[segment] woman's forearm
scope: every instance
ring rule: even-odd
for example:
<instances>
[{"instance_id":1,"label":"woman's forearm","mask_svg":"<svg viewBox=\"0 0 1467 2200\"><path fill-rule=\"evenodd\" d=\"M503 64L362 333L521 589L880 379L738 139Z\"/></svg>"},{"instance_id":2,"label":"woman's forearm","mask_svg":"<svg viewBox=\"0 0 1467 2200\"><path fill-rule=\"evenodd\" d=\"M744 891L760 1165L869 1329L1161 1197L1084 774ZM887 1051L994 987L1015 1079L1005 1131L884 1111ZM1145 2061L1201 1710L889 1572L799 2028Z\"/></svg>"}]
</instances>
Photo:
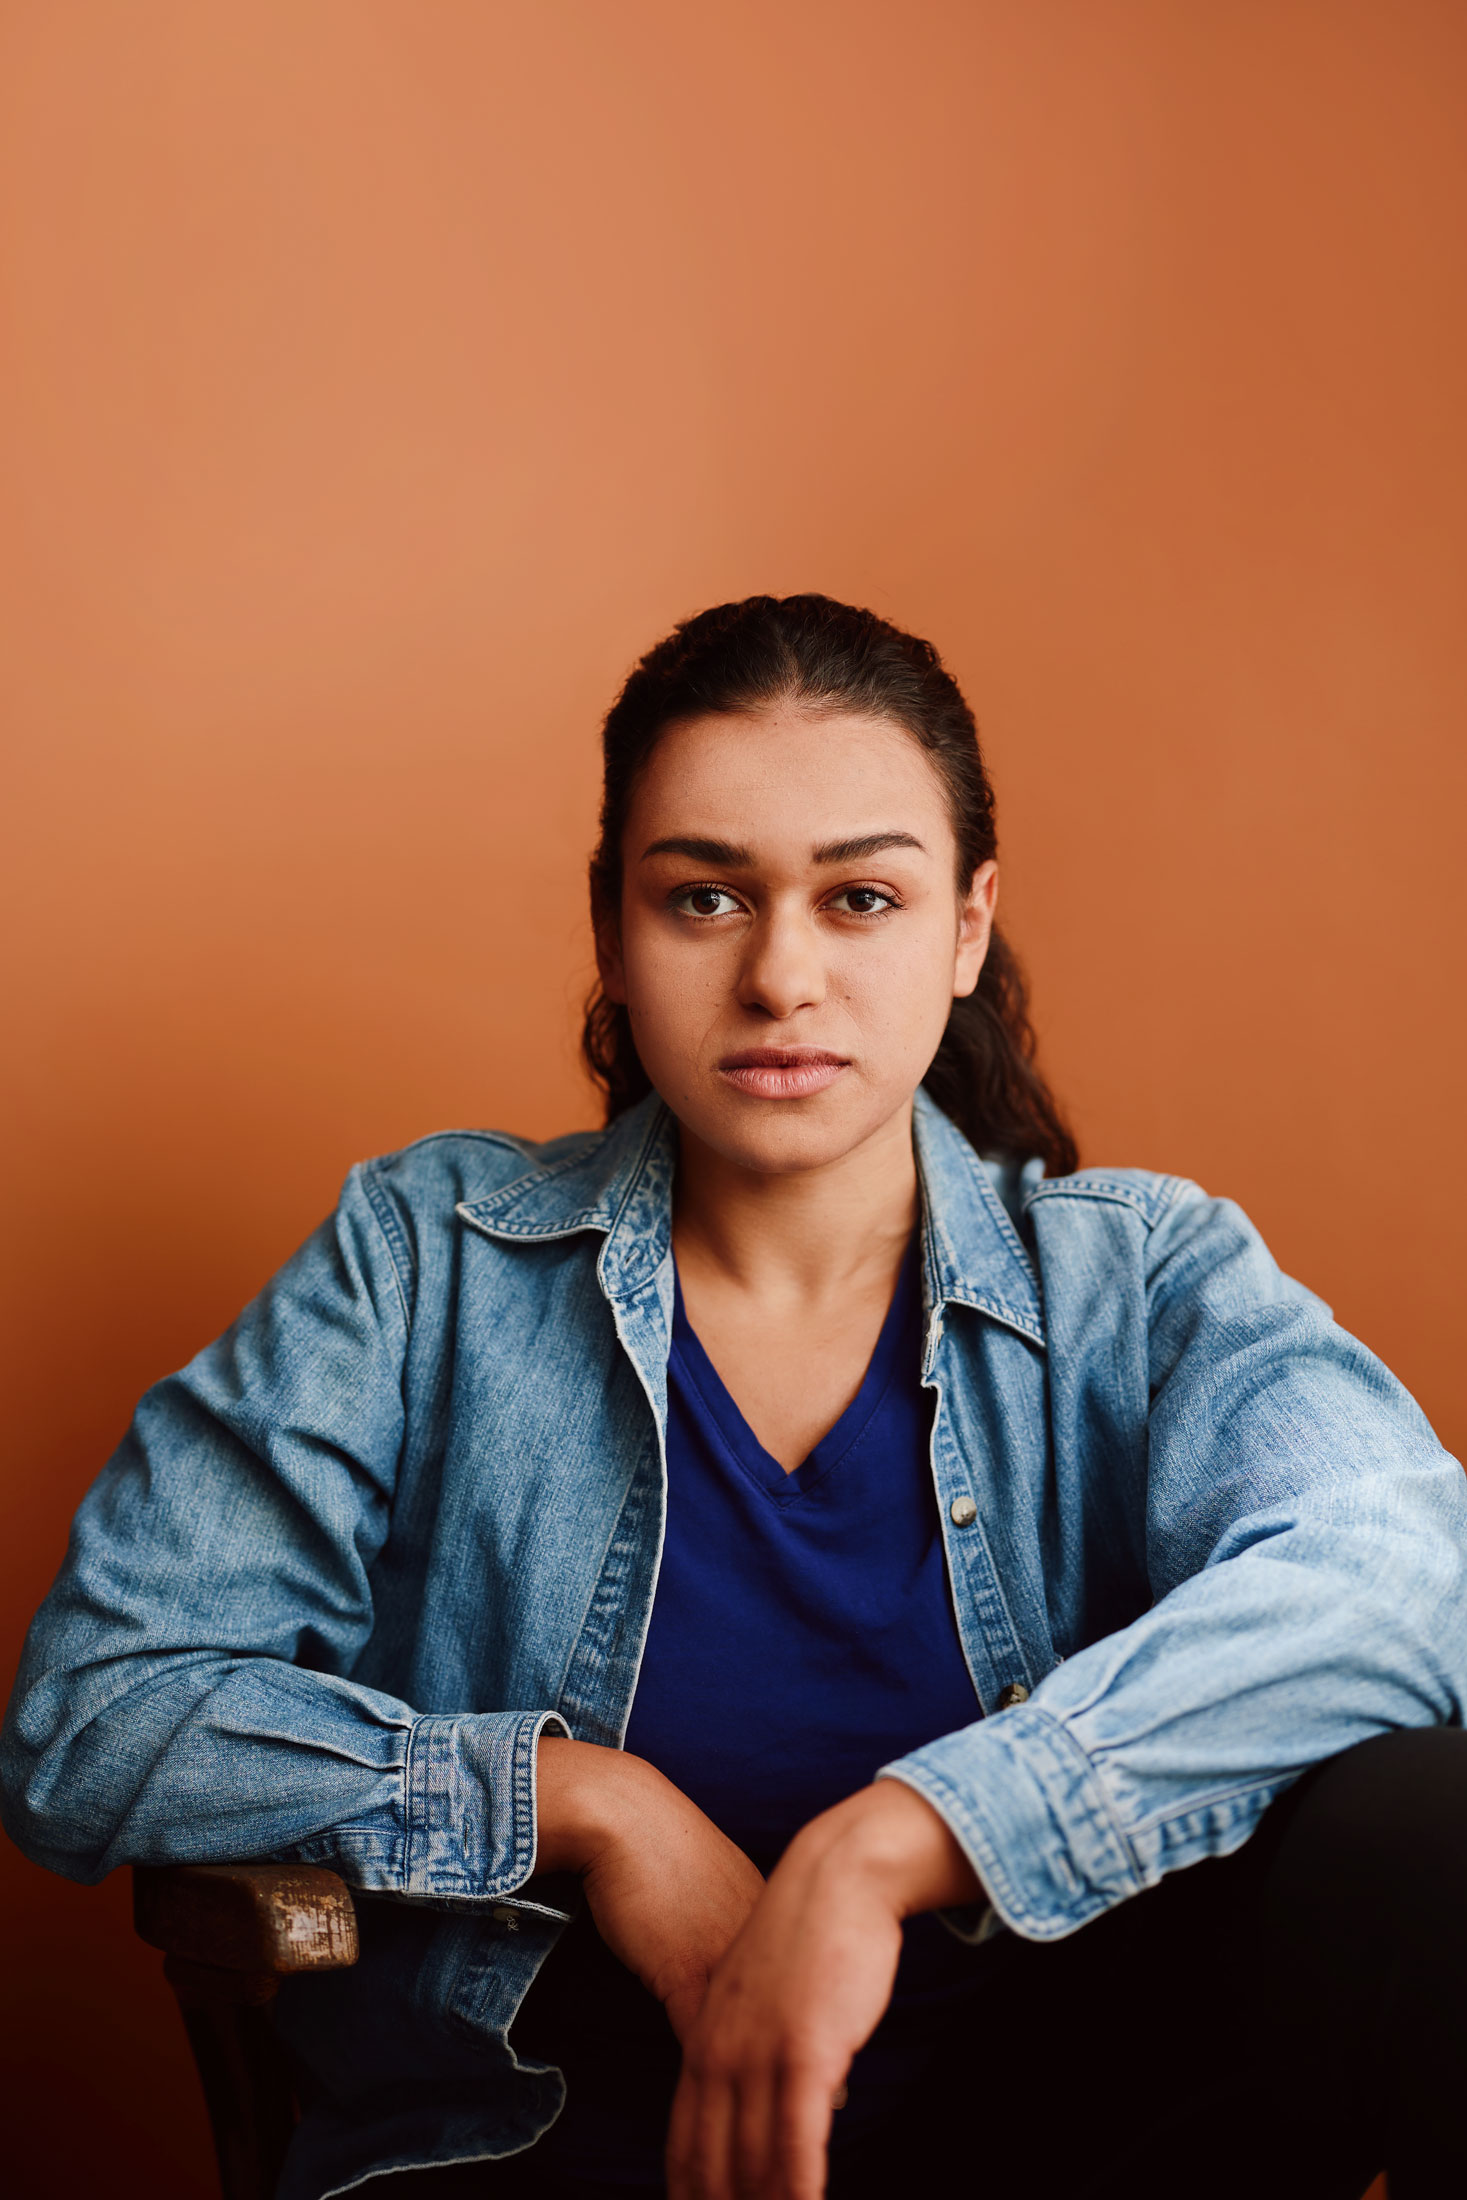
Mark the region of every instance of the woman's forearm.
<instances>
[{"instance_id":1,"label":"woman's forearm","mask_svg":"<svg viewBox=\"0 0 1467 2200\"><path fill-rule=\"evenodd\" d=\"M822 1814L798 1833L787 1854L792 1869L815 1872L824 1882L857 1877L881 1893L897 1916L982 1900L982 1884L945 1821L920 1795L897 1780L878 1781ZM545 1733L538 1744L537 1801L537 1869L583 1871L611 1845L631 1836L640 1822L644 1833L665 1833L667 1820L694 1816L695 1808L652 1765L623 1751Z\"/></svg>"},{"instance_id":2,"label":"woman's forearm","mask_svg":"<svg viewBox=\"0 0 1467 2200\"><path fill-rule=\"evenodd\" d=\"M682 1791L645 1760L619 1750L543 1735L538 1750L538 1865L545 1870L570 1870L581 1874L590 1910L604 1942L665 2006L680 2037L697 2015L710 1976L757 1903L765 1882L753 1864Z\"/></svg>"},{"instance_id":3,"label":"woman's forearm","mask_svg":"<svg viewBox=\"0 0 1467 2200\"><path fill-rule=\"evenodd\" d=\"M645 1761L615 1749L546 1734L540 1737L537 1756L537 1870L584 1872L608 1844L618 1840L635 1817L639 1794L645 1807L648 1788L668 1785Z\"/></svg>"},{"instance_id":4,"label":"woman's forearm","mask_svg":"<svg viewBox=\"0 0 1467 2200\"><path fill-rule=\"evenodd\" d=\"M968 1904L985 1899L981 1881L943 1817L913 1789L894 1778L875 1782L810 1822L791 1844L786 1859L790 1869L827 1886L860 1881L880 1895L896 1917L904 1918L925 1910Z\"/></svg>"}]
</instances>

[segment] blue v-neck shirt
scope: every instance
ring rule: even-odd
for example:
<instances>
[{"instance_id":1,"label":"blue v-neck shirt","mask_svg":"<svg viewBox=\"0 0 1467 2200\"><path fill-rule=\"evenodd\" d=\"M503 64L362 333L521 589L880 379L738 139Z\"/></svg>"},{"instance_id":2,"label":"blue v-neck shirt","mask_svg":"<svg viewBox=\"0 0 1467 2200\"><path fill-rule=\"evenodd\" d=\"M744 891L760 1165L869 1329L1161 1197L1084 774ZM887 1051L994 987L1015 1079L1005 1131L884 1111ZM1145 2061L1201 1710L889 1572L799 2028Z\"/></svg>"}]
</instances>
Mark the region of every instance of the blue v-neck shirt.
<instances>
[{"instance_id":1,"label":"blue v-neck shirt","mask_svg":"<svg viewBox=\"0 0 1467 2200\"><path fill-rule=\"evenodd\" d=\"M668 1512L662 1566L624 1746L656 1765L766 1870L800 1825L871 1781L880 1766L981 1716L954 1620L929 1458L930 1396L919 1384L921 1300L913 1246L858 1394L802 1465L789 1474L759 1443L692 1329L677 1289L668 1373Z\"/></svg>"},{"instance_id":2,"label":"blue v-neck shirt","mask_svg":"<svg viewBox=\"0 0 1467 2200\"><path fill-rule=\"evenodd\" d=\"M692 1329L677 1288L668 1372L668 1520L655 1600L624 1746L656 1765L767 1872L793 1834L812 1817L870 1782L881 1765L981 1717L953 1614L929 1459L930 1397L920 1384L921 1301L914 1243L858 1394L802 1465L789 1474L759 1443ZM658 2186L677 2054L661 2008L599 1945L582 1920L537 1983L525 2012L531 2045L560 2062L569 2083L564 2114L541 2143L541 2154L565 2172L629 2186ZM837 2146L899 2111L919 2091L949 1997L967 1991L972 1953L927 1916L909 1922L892 2008L854 2067L833 2137Z\"/></svg>"}]
</instances>

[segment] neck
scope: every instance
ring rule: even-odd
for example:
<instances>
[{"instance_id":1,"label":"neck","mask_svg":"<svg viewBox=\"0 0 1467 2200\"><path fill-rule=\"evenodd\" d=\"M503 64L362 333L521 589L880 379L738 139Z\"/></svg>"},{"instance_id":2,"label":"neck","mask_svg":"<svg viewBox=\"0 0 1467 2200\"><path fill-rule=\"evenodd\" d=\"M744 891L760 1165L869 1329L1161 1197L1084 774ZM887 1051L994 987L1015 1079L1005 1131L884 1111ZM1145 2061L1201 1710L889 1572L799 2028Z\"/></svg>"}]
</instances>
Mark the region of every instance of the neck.
<instances>
[{"instance_id":1,"label":"neck","mask_svg":"<svg viewBox=\"0 0 1467 2200\"><path fill-rule=\"evenodd\" d=\"M829 1164L788 1174L767 1174L741 1167L682 1129L674 1204L674 1243L681 1270L716 1270L725 1283L769 1301L804 1303L842 1296L863 1283L893 1283L918 1214L918 1192L910 1103L857 1148Z\"/></svg>"}]
</instances>

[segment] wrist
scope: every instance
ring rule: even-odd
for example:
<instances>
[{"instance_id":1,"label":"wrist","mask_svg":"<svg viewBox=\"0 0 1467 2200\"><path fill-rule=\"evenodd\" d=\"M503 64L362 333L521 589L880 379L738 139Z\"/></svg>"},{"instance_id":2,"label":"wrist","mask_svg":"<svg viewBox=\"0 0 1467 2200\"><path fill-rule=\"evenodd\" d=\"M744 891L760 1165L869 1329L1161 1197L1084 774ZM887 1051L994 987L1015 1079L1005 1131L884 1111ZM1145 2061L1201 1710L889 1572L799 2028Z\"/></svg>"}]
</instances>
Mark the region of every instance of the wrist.
<instances>
[{"instance_id":1,"label":"wrist","mask_svg":"<svg viewBox=\"0 0 1467 2200\"><path fill-rule=\"evenodd\" d=\"M945 1820L921 1795L898 1780L878 1780L809 1823L796 1837L788 1854L821 1879L845 1887L859 1887L899 1919L933 1909L985 1900L982 1882Z\"/></svg>"}]
</instances>

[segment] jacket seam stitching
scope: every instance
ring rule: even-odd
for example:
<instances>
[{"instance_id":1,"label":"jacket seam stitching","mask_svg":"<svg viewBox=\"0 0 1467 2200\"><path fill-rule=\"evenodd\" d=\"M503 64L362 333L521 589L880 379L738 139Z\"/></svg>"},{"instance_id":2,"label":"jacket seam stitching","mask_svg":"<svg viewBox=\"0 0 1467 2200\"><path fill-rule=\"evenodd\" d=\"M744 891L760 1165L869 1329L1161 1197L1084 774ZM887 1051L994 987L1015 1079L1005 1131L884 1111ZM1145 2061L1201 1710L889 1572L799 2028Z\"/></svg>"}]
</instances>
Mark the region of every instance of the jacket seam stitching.
<instances>
[{"instance_id":1,"label":"jacket seam stitching","mask_svg":"<svg viewBox=\"0 0 1467 2200\"><path fill-rule=\"evenodd\" d=\"M515 1241L547 1241L574 1235L590 1230L609 1231L612 1225L604 1211L583 1210L556 1223L516 1225L479 1214L467 1203L459 1203L455 1210L461 1221L491 1237Z\"/></svg>"},{"instance_id":2,"label":"jacket seam stitching","mask_svg":"<svg viewBox=\"0 0 1467 2200\"><path fill-rule=\"evenodd\" d=\"M532 1163L523 1174L485 1196L482 1200L462 1203L477 1210L501 1201L507 1201L514 1195L533 1185L549 1184L578 1168L583 1168L588 1157L585 1151L562 1157L553 1163L541 1165ZM489 1137L494 1134L482 1133L477 1135Z\"/></svg>"},{"instance_id":3,"label":"jacket seam stitching","mask_svg":"<svg viewBox=\"0 0 1467 2200\"><path fill-rule=\"evenodd\" d=\"M1040 1348L1047 1349L1047 1334L1045 1328L1030 1314L1009 1304L995 1294L985 1294L954 1292L945 1297L943 1304L961 1306L1006 1326Z\"/></svg>"},{"instance_id":4,"label":"jacket seam stitching","mask_svg":"<svg viewBox=\"0 0 1467 2200\"><path fill-rule=\"evenodd\" d=\"M385 1244L407 1334L412 1334L413 1308L410 1302L399 1258L399 1245L413 1283L412 1299L416 1298L416 1274L409 1250L396 1217L386 1205L385 1194L373 1178L370 1165L364 1165L361 1172L361 1182L369 1209Z\"/></svg>"},{"instance_id":5,"label":"jacket seam stitching","mask_svg":"<svg viewBox=\"0 0 1467 2200\"><path fill-rule=\"evenodd\" d=\"M1281 1792L1311 1767L1304 1766L1295 1771L1286 1771L1281 1774L1270 1772L1249 1780L1240 1780L1197 1796L1190 1803L1162 1811L1138 1820L1133 1831L1139 1839L1166 1832L1168 1828L1232 1803L1269 1791Z\"/></svg>"},{"instance_id":6,"label":"jacket seam stitching","mask_svg":"<svg viewBox=\"0 0 1467 2200\"><path fill-rule=\"evenodd\" d=\"M1081 1760L1086 1785L1093 1790L1095 1800L1138 1884L1144 1885L1145 1877L1130 1834L1118 1811L1095 1756L1085 1748L1066 1722L1038 1706L1030 1706L1037 1718Z\"/></svg>"},{"instance_id":7,"label":"jacket seam stitching","mask_svg":"<svg viewBox=\"0 0 1467 2200\"><path fill-rule=\"evenodd\" d=\"M422 1852L430 1831L426 1823L418 1825L419 1805L425 1822L428 1808L428 1775L422 1764L422 1751L431 1745L428 1727L432 1714L420 1714L409 1729L404 1762L404 1834L402 1860L402 1894L412 1896L416 1855Z\"/></svg>"},{"instance_id":8,"label":"jacket seam stitching","mask_svg":"<svg viewBox=\"0 0 1467 2200\"><path fill-rule=\"evenodd\" d=\"M422 1147L443 1141L470 1140L491 1144L526 1159L526 1142L509 1133L479 1128L449 1128L421 1136L389 1154L374 1157L374 1164L379 1166L416 1152Z\"/></svg>"},{"instance_id":9,"label":"jacket seam stitching","mask_svg":"<svg viewBox=\"0 0 1467 2200\"><path fill-rule=\"evenodd\" d=\"M964 1138L961 1160L970 1177L977 1199L996 1229L1002 1242L1017 1262L1038 1302L1040 1287L1037 1267L996 1190L981 1157Z\"/></svg>"},{"instance_id":10,"label":"jacket seam stitching","mask_svg":"<svg viewBox=\"0 0 1467 2200\"><path fill-rule=\"evenodd\" d=\"M614 1223L605 1206L580 1208L570 1215L548 1222L516 1222L501 1218L493 1211L500 1203L511 1204L511 1195L523 1195L553 1181L556 1177L583 1163L585 1156L577 1156L539 1172L533 1170L480 1201L457 1201L454 1211L460 1220L492 1236L522 1240L564 1237L588 1229L610 1230Z\"/></svg>"},{"instance_id":11,"label":"jacket seam stitching","mask_svg":"<svg viewBox=\"0 0 1467 2200\"><path fill-rule=\"evenodd\" d=\"M1168 1176L1158 1185L1154 1199L1131 1187L1105 1179L1082 1184L1064 1178L1040 1184L1024 1199L1025 1212L1041 1200L1059 1198L1082 1199L1122 1205L1136 1213L1149 1230L1157 1225L1187 1184L1187 1179Z\"/></svg>"},{"instance_id":12,"label":"jacket seam stitching","mask_svg":"<svg viewBox=\"0 0 1467 2200\"><path fill-rule=\"evenodd\" d=\"M623 1195L612 1219L611 1230L615 1230L640 1189L654 1145L661 1135L664 1122L668 1112L664 1104L657 1109L647 1127L640 1150L628 1175Z\"/></svg>"},{"instance_id":13,"label":"jacket seam stitching","mask_svg":"<svg viewBox=\"0 0 1467 2200\"><path fill-rule=\"evenodd\" d=\"M1003 1202L996 1192L980 1157L975 1155L972 1172L980 1201L987 1209L1002 1241L1018 1263L1038 1298L1040 1287L1037 1269Z\"/></svg>"}]
</instances>

